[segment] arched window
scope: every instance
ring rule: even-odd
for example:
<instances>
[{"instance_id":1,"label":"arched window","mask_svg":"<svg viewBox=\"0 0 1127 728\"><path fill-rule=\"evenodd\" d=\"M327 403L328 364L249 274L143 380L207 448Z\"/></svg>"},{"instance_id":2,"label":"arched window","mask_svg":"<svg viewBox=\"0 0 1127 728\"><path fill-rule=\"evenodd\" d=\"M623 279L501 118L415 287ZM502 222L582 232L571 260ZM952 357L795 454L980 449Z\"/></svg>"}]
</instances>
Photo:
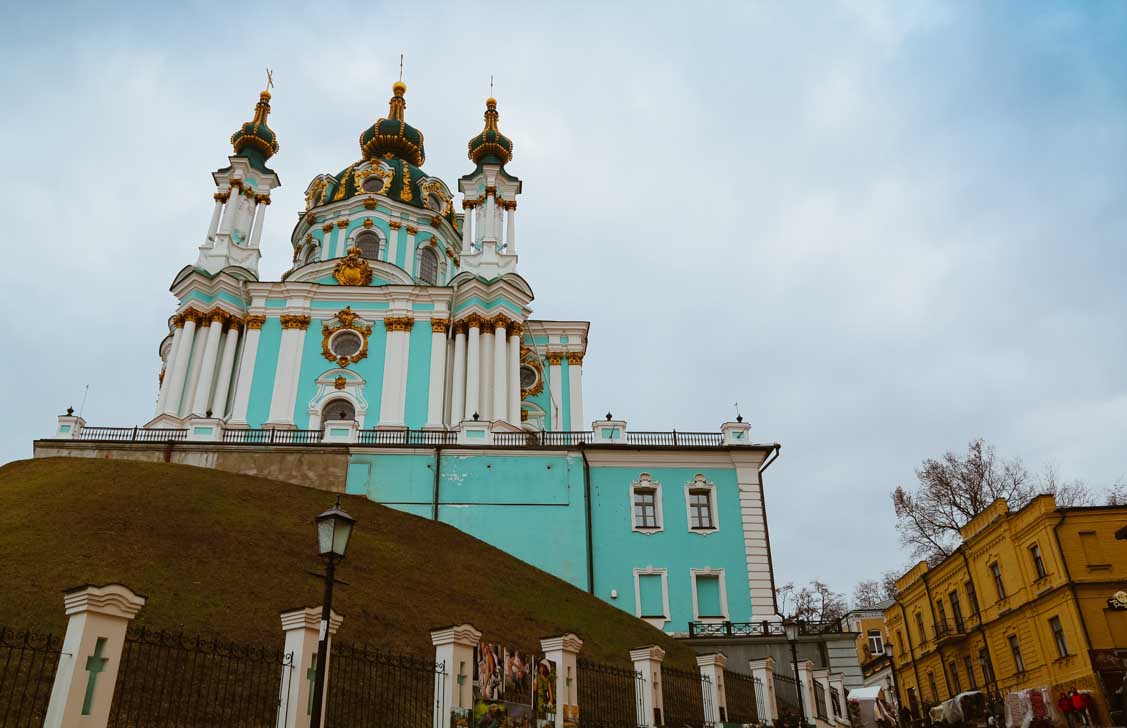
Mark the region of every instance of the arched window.
<instances>
[{"instance_id":1,"label":"arched window","mask_svg":"<svg viewBox=\"0 0 1127 728\"><path fill-rule=\"evenodd\" d=\"M348 400L338 398L330 401L325 406L322 415L322 421L331 420L355 420L355 409L352 403Z\"/></svg>"},{"instance_id":2,"label":"arched window","mask_svg":"<svg viewBox=\"0 0 1127 728\"><path fill-rule=\"evenodd\" d=\"M440 213L443 211L444 207L443 200L436 194L432 193L427 196L426 203L427 207L433 211Z\"/></svg>"},{"instance_id":3,"label":"arched window","mask_svg":"<svg viewBox=\"0 0 1127 728\"><path fill-rule=\"evenodd\" d=\"M357 235L354 240L354 245L360 249L362 257L378 261L380 252L381 242L379 235L373 231L369 230L365 230Z\"/></svg>"},{"instance_id":4,"label":"arched window","mask_svg":"<svg viewBox=\"0 0 1127 728\"><path fill-rule=\"evenodd\" d=\"M437 254L433 247L428 246L421 251L419 266L419 278L425 283L436 286L438 278L438 261Z\"/></svg>"},{"instance_id":5,"label":"arched window","mask_svg":"<svg viewBox=\"0 0 1127 728\"><path fill-rule=\"evenodd\" d=\"M303 261L306 264L311 263L316 261L317 257L317 246L314 244L309 244L306 249Z\"/></svg>"}]
</instances>

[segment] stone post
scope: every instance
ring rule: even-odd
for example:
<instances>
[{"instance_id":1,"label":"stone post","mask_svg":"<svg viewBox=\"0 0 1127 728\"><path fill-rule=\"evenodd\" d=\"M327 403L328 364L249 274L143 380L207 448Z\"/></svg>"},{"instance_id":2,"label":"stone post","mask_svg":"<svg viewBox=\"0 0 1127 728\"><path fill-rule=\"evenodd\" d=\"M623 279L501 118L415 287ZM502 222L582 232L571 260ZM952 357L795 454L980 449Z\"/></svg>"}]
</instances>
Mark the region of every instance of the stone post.
<instances>
[{"instance_id":1,"label":"stone post","mask_svg":"<svg viewBox=\"0 0 1127 728\"><path fill-rule=\"evenodd\" d=\"M541 639L541 647L546 659L553 661L557 669L555 728L563 728L565 706L578 705L577 660L577 656L584 643L575 634L570 633L559 636Z\"/></svg>"},{"instance_id":2,"label":"stone post","mask_svg":"<svg viewBox=\"0 0 1127 728\"><path fill-rule=\"evenodd\" d=\"M816 723L817 717L813 684L814 680L813 671L813 662L807 659L791 664L792 671L797 666L798 677L801 682L799 689L807 722L812 725Z\"/></svg>"},{"instance_id":3,"label":"stone post","mask_svg":"<svg viewBox=\"0 0 1127 728\"><path fill-rule=\"evenodd\" d=\"M762 694L763 704L758 706L761 719L766 723L772 723L778 719L778 713L774 687L775 661L773 657L768 656L764 658L749 661L749 668L754 678L758 678L763 686Z\"/></svg>"},{"instance_id":4,"label":"stone post","mask_svg":"<svg viewBox=\"0 0 1127 728\"><path fill-rule=\"evenodd\" d=\"M313 688L316 675L316 654L319 642L322 606L291 610L280 615L281 623L285 636L284 652L291 657L291 668L284 670L280 686L277 728L309 728L311 717ZM343 619L334 609L329 622L329 632L328 653L325 660L326 681L329 673L332 644L331 638L338 631ZM324 718L325 702L322 706L322 725Z\"/></svg>"},{"instance_id":5,"label":"stone post","mask_svg":"<svg viewBox=\"0 0 1127 728\"><path fill-rule=\"evenodd\" d=\"M616 420L609 416L603 420L597 420L592 423L593 437L593 442L603 444L613 444L626 445L627 424L625 420Z\"/></svg>"},{"instance_id":6,"label":"stone post","mask_svg":"<svg viewBox=\"0 0 1127 728\"><path fill-rule=\"evenodd\" d=\"M359 429L359 423L355 420L349 420L329 419L322 422L323 435L322 440L323 443L341 444L351 444L357 441Z\"/></svg>"},{"instance_id":7,"label":"stone post","mask_svg":"<svg viewBox=\"0 0 1127 728\"><path fill-rule=\"evenodd\" d=\"M128 624L146 602L146 598L119 584L110 584L103 586L84 586L67 591L64 596L64 610L69 618L43 728L104 728L107 724Z\"/></svg>"},{"instance_id":8,"label":"stone post","mask_svg":"<svg viewBox=\"0 0 1127 728\"><path fill-rule=\"evenodd\" d=\"M639 713L637 718L639 726L659 726L664 724L664 711L661 666L665 653L664 649L652 645L630 650L630 656L636 671L642 674L643 681L640 687L642 694L637 701Z\"/></svg>"},{"instance_id":9,"label":"stone post","mask_svg":"<svg viewBox=\"0 0 1127 728\"><path fill-rule=\"evenodd\" d=\"M492 422L479 419L477 420L465 420L460 423L460 428L457 435L457 444L462 445L493 445Z\"/></svg>"},{"instance_id":10,"label":"stone post","mask_svg":"<svg viewBox=\"0 0 1127 728\"><path fill-rule=\"evenodd\" d=\"M470 624L462 624L433 630L430 634L435 650L435 662L445 666L446 679L440 683L441 694L436 696L436 703L433 724L434 728L447 728L450 724L450 711L457 709L473 709L473 690L472 683L474 667L474 651L481 638L481 633Z\"/></svg>"},{"instance_id":11,"label":"stone post","mask_svg":"<svg viewBox=\"0 0 1127 728\"><path fill-rule=\"evenodd\" d=\"M79 416L75 416L72 409L68 409L66 414L58 416L58 421L56 433L56 439L80 439L80 434L82 430L86 425L85 420Z\"/></svg>"},{"instance_id":12,"label":"stone post","mask_svg":"<svg viewBox=\"0 0 1127 728\"><path fill-rule=\"evenodd\" d=\"M847 725L850 723L848 716L848 703L846 699L846 692L844 686L844 675L841 673L831 673L829 676L829 682L832 688L836 688L839 698L839 703L841 711L837 718L837 722ZM894 706L898 709L898 704Z\"/></svg>"},{"instance_id":13,"label":"stone post","mask_svg":"<svg viewBox=\"0 0 1127 728\"><path fill-rule=\"evenodd\" d=\"M701 674L708 682L702 681L702 690L704 694L705 723L726 722L728 714L724 681L724 670L727 659L723 652L696 656L696 660Z\"/></svg>"},{"instance_id":14,"label":"stone post","mask_svg":"<svg viewBox=\"0 0 1127 728\"><path fill-rule=\"evenodd\" d=\"M187 422L188 431L186 438L189 441L216 442L223 440L223 421L215 417L190 417Z\"/></svg>"},{"instance_id":15,"label":"stone post","mask_svg":"<svg viewBox=\"0 0 1127 728\"><path fill-rule=\"evenodd\" d=\"M735 422L726 422L721 425L721 430L724 445L732 446L735 445L751 445L750 434L750 424L744 422L741 415Z\"/></svg>"}]
</instances>

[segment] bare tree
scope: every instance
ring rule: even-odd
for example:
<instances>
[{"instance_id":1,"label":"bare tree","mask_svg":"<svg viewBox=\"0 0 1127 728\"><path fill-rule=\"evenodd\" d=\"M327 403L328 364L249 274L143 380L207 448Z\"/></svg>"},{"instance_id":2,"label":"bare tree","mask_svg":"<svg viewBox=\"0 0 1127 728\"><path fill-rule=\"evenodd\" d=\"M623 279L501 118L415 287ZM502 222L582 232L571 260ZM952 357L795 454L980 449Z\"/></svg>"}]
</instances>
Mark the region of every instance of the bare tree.
<instances>
[{"instance_id":1,"label":"bare tree","mask_svg":"<svg viewBox=\"0 0 1127 728\"><path fill-rule=\"evenodd\" d=\"M887 570L882 575L882 587L885 599L895 599L898 593L897 581L900 574L897 570Z\"/></svg>"},{"instance_id":2,"label":"bare tree","mask_svg":"<svg viewBox=\"0 0 1127 728\"><path fill-rule=\"evenodd\" d=\"M1106 495L1106 505L1113 506L1127 506L1127 481L1119 481L1110 487Z\"/></svg>"},{"instance_id":3,"label":"bare tree","mask_svg":"<svg viewBox=\"0 0 1127 728\"><path fill-rule=\"evenodd\" d=\"M1037 488L1039 493L1053 494L1058 507L1090 506L1096 504L1096 499L1085 483L1079 479L1069 481L1061 480L1054 465L1046 465Z\"/></svg>"},{"instance_id":4,"label":"bare tree","mask_svg":"<svg viewBox=\"0 0 1127 728\"><path fill-rule=\"evenodd\" d=\"M913 557L935 560L947 557L961 541L960 528L998 498L1006 498L1011 509L1023 507L1037 493L1028 472L1018 459L1005 460L998 457L993 448L980 439L969 442L967 453L960 455L949 451L940 459L927 459L916 471L919 487L913 491L898 486L892 495L901 542L911 550Z\"/></svg>"},{"instance_id":5,"label":"bare tree","mask_svg":"<svg viewBox=\"0 0 1127 728\"><path fill-rule=\"evenodd\" d=\"M854 587L852 605L854 609L869 607L895 598L897 593L896 584L898 573L894 570L884 571L880 580L866 580L859 583Z\"/></svg>"},{"instance_id":6,"label":"bare tree","mask_svg":"<svg viewBox=\"0 0 1127 728\"><path fill-rule=\"evenodd\" d=\"M847 605L843 595L835 592L827 585L816 578L807 586L797 590L793 582L789 582L776 590L778 607L785 618L800 619L807 621L836 621L847 612Z\"/></svg>"}]
</instances>

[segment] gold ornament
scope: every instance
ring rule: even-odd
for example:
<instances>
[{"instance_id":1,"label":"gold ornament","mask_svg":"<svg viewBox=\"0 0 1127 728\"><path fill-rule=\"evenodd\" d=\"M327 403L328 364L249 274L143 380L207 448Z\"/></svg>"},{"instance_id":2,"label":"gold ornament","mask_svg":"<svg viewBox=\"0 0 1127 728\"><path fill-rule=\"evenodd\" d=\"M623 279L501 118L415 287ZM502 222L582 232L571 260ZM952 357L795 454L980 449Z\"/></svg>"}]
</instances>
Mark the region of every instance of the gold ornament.
<instances>
[{"instance_id":1,"label":"gold ornament","mask_svg":"<svg viewBox=\"0 0 1127 728\"><path fill-rule=\"evenodd\" d=\"M561 363L565 355L564 352L554 352L550 351L546 353L546 358L549 364L553 366L559 366Z\"/></svg>"},{"instance_id":2,"label":"gold ornament","mask_svg":"<svg viewBox=\"0 0 1127 728\"><path fill-rule=\"evenodd\" d=\"M372 331L372 325L358 322L359 317L349 306L337 313L335 318L339 322L337 326L323 325L322 330L322 352L325 359L336 362L340 367L347 367L350 363L354 363L366 358L368 351L368 339ZM348 329L355 332L361 337L362 343L360 348L355 354L348 356L338 356L330 351L330 339L339 331ZM336 382L344 382L344 377L338 377ZM344 385L340 383L337 388L342 389Z\"/></svg>"},{"instance_id":3,"label":"gold ornament","mask_svg":"<svg viewBox=\"0 0 1127 728\"><path fill-rule=\"evenodd\" d=\"M334 388L337 390L342 390L346 388L347 382L346 377L339 375L334 379Z\"/></svg>"},{"instance_id":4,"label":"gold ornament","mask_svg":"<svg viewBox=\"0 0 1127 728\"><path fill-rule=\"evenodd\" d=\"M283 315L280 317L282 329L286 330L289 329L306 330L311 322L311 317L307 315Z\"/></svg>"},{"instance_id":5,"label":"gold ornament","mask_svg":"<svg viewBox=\"0 0 1127 728\"><path fill-rule=\"evenodd\" d=\"M404 331L408 332L412 330L414 322L413 318L409 316L403 317L385 317L384 322L386 330L390 332L395 331Z\"/></svg>"},{"instance_id":6,"label":"gold ornament","mask_svg":"<svg viewBox=\"0 0 1127 728\"><path fill-rule=\"evenodd\" d=\"M445 333L448 331L450 323L448 319L431 319L432 333Z\"/></svg>"},{"instance_id":7,"label":"gold ornament","mask_svg":"<svg viewBox=\"0 0 1127 728\"><path fill-rule=\"evenodd\" d=\"M362 255L360 249L352 246L348 251L347 256L339 261L333 271L333 276L341 286L367 286L371 284L373 275L372 269L367 261Z\"/></svg>"},{"instance_id":8,"label":"gold ornament","mask_svg":"<svg viewBox=\"0 0 1127 728\"><path fill-rule=\"evenodd\" d=\"M568 352L566 356L569 365L582 365L584 357L584 354L581 352Z\"/></svg>"},{"instance_id":9,"label":"gold ornament","mask_svg":"<svg viewBox=\"0 0 1127 728\"><path fill-rule=\"evenodd\" d=\"M246 325L248 329L262 329L266 319L265 315L251 315L246 317Z\"/></svg>"},{"instance_id":10,"label":"gold ornament","mask_svg":"<svg viewBox=\"0 0 1127 728\"><path fill-rule=\"evenodd\" d=\"M373 210L376 208L377 202L375 198L368 197L364 201L364 205L367 210Z\"/></svg>"},{"instance_id":11,"label":"gold ornament","mask_svg":"<svg viewBox=\"0 0 1127 728\"><path fill-rule=\"evenodd\" d=\"M343 229L348 227L350 221L347 219L338 220L336 224L338 228Z\"/></svg>"}]
</instances>

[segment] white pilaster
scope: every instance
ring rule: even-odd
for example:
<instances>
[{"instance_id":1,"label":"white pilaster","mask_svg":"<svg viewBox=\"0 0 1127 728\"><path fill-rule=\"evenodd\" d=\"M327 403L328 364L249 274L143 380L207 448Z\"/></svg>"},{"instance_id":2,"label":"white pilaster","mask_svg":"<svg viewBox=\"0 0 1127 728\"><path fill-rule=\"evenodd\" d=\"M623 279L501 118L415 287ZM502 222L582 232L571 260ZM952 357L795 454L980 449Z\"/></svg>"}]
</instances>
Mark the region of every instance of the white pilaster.
<instances>
[{"instance_id":1,"label":"white pilaster","mask_svg":"<svg viewBox=\"0 0 1127 728\"><path fill-rule=\"evenodd\" d=\"M247 330L240 361L231 411L230 424L246 424L251 389L257 354L258 344L265 317L260 315L247 316L246 324Z\"/></svg>"},{"instance_id":2,"label":"white pilaster","mask_svg":"<svg viewBox=\"0 0 1127 728\"><path fill-rule=\"evenodd\" d=\"M515 203L510 203L506 208L505 238L506 246L506 253L512 255L516 255L515 232Z\"/></svg>"},{"instance_id":3,"label":"white pilaster","mask_svg":"<svg viewBox=\"0 0 1127 728\"><path fill-rule=\"evenodd\" d=\"M570 400L569 404L572 427L573 431L578 424L584 422L582 387L582 369L583 355L580 351L567 353Z\"/></svg>"},{"instance_id":4,"label":"white pilaster","mask_svg":"<svg viewBox=\"0 0 1127 728\"><path fill-rule=\"evenodd\" d=\"M249 247L257 249L259 248L265 212L266 208L269 204L269 198L265 197L261 199L256 196L256 204L252 230L251 233Z\"/></svg>"},{"instance_id":5,"label":"white pilaster","mask_svg":"<svg viewBox=\"0 0 1127 728\"><path fill-rule=\"evenodd\" d=\"M474 241L479 242L483 239L486 232L484 222L485 206L481 204L474 205L475 218L474 223Z\"/></svg>"},{"instance_id":6,"label":"white pilaster","mask_svg":"<svg viewBox=\"0 0 1127 728\"><path fill-rule=\"evenodd\" d=\"M413 276L418 277L420 272L418 268L418 257L416 253L415 241L418 230L417 226L409 224L405 226L407 231L406 240L406 249L404 259L405 267ZM439 252L440 256L443 253Z\"/></svg>"},{"instance_id":7,"label":"white pilaster","mask_svg":"<svg viewBox=\"0 0 1127 728\"><path fill-rule=\"evenodd\" d=\"M648 646L629 651L635 670L643 675L643 682L638 686L642 691L636 702L638 707L637 726L653 726L664 725L664 711L661 666L666 651L657 646Z\"/></svg>"},{"instance_id":8,"label":"white pilaster","mask_svg":"<svg viewBox=\"0 0 1127 728\"><path fill-rule=\"evenodd\" d=\"M205 414L209 407L216 370L216 361L222 336L224 314L217 312L209 317L209 326L205 343L199 376L191 411L192 414L201 415Z\"/></svg>"},{"instance_id":9,"label":"white pilaster","mask_svg":"<svg viewBox=\"0 0 1127 728\"><path fill-rule=\"evenodd\" d=\"M240 207L241 199L241 180L232 180L232 184L227 193L227 197L224 207L222 219L219 229L219 234L229 234L234 226L236 216Z\"/></svg>"},{"instance_id":10,"label":"white pilaster","mask_svg":"<svg viewBox=\"0 0 1127 728\"><path fill-rule=\"evenodd\" d=\"M481 633L468 623L430 631L432 643L435 648L435 662L445 667L446 679L438 683L443 693L435 698L436 707L445 708L440 714L437 708L433 724L434 728L448 728L450 711L456 709L463 710L472 709L474 704L472 683L474 670L474 651L481 638Z\"/></svg>"},{"instance_id":11,"label":"white pilaster","mask_svg":"<svg viewBox=\"0 0 1127 728\"><path fill-rule=\"evenodd\" d=\"M199 315L194 312L187 312L182 315L183 327L180 338L181 342L177 352L175 361L166 373L166 379L170 381L169 388L162 412L178 416L179 406L187 375L188 364Z\"/></svg>"},{"instance_id":12,"label":"white pilaster","mask_svg":"<svg viewBox=\"0 0 1127 728\"><path fill-rule=\"evenodd\" d=\"M454 377L450 376L454 369L454 340L448 337L444 344L446 368L445 367L446 377L443 388L444 394L444 410L443 415L445 424L453 424L456 420L451 414L454 410L452 405L453 395Z\"/></svg>"},{"instance_id":13,"label":"white pilaster","mask_svg":"<svg viewBox=\"0 0 1127 728\"><path fill-rule=\"evenodd\" d=\"M383 319L387 334L387 339L381 396L381 406L379 426L394 428L404 427L406 378L409 336L414 321L408 316L390 316Z\"/></svg>"},{"instance_id":14,"label":"white pilaster","mask_svg":"<svg viewBox=\"0 0 1127 728\"><path fill-rule=\"evenodd\" d=\"M402 222L395 220L388 221L389 228L388 241L388 262L398 266L401 246L399 236L399 231L402 226ZM405 259L404 263L407 268L410 268L410 262Z\"/></svg>"},{"instance_id":15,"label":"white pilaster","mask_svg":"<svg viewBox=\"0 0 1127 728\"><path fill-rule=\"evenodd\" d=\"M509 406L509 420L513 425L520 426L521 422L521 404L520 365L520 344L521 338L519 324L513 324L517 327L510 333L508 351L508 384Z\"/></svg>"},{"instance_id":16,"label":"white pilaster","mask_svg":"<svg viewBox=\"0 0 1127 728\"><path fill-rule=\"evenodd\" d=\"M509 399L508 382L509 363L508 358L508 346L507 323L505 319L499 318L495 320L492 387L493 391L493 400L492 411L494 420L508 420ZM519 426L519 419L516 423L511 423Z\"/></svg>"},{"instance_id":17,"label":"white pilaster","mask_svg":"<svg viewBox=\"0 0 1127 728\"><path fill-rule=\"evenodd\" d=\"M196 331L193 341L184 395L181 401L180 415L185 417L191 415L195 400L195 396L198 386L201 368L209 332L208 320L206 316L201 316L201 324Z\"/></svg>"},{"instance_id":18,"label":"white pilaster","mask_svg":"<svg viewBox=\"0 0 1127 728\"><path fill-rule=\"evenodd\" d=\"M560 636L541 639L541 648L545 658L555 663L557 675L556 684L556 699L555 728L564 728L564 706L578 706L578 696L577 656L584 643L575 634L569 633Z\"/></svg>"},{"instance_id":19,"label":"white pilaster","mask_svg":"<svg viewBox=\"0 0 1127 728\"><path fill-rule=\"evenodd\" d=\"M309 680L310 671L315 670L321 625L322 606L292 610L281 614L281 624L285 635L284 654L292 654L292 668L283 668L279 695L277 728L308 728L311 720L312 692L313 681ZM343 617L333 610L329 616L327 650L324 669L326 681L329 676L332 648L332 639L343 622ZM325 700L322 705L322 725L326 704Z\"/></svg>"},{"instance_id":20,"label":"white pilaster","mask_svg":"<svg viewBox=\"0 0 1127 728\"><path fill-rule=\"evenodd\" d=\"M222 213L224 203L220 194L216 193L214 197L215 203L210 221L206 239L208 241L214 240Z\"/></svg>"},{"instance_id":21,"label":"white pilaster","mask_svg":"<svg viewBox=\"0 0 1127 728\"><path fill-rule=\"evenodd\" d=\"M563 354L556 352L547 352L548 365L549 400L554 408L551 414L551 429L558 430L564 430L563 410L569 405L562 401L562 363ZM573 422L571 430L578 430L583 424Z\"/></svg>"},{"instance_id":22,"label":"white pilaster","mask_svg":"<svg viewBox=\"0 0 1127 728\"><path fill-rule=\"evenodd\" d=\"M443 424L443 397L445 389L446 376L447 348L446 342L448 321L444 319L433 319L431 323L432 334L429 379L427 428L441 428Z\"/></svg>"},{"instance_id":23,"label":"white pilaster","mask_svg":"<svg viewBox=\"0 0 1127 728\"><path fill-rule=\"evenodd\" d=\"M741 520L751 604L751 621L758 622L764 620L778 622L781 618L775 613L774 586L761 480L759 470L764 461L763 454L741 450L732 450L736 471Z\"/></svg>"},{"instance_id":24,"label":"white pilaster","mask_svg":"<svg viewBox=\"0 0 1127 728\"><path fill-rule=\"evenodd\" d=\"M155 413L159 415L164 412L172 380L172 371L176 361L180 344L183 337L183 323L178 321L174 324L173 337L164 366L164 373L159 392Z\"/></svg>"},{"instance_id":25,"label":"white pilaster","mask_svg":"<svg viewBox=\"0 0 1127 728\"><path fill-rule=\"evenodd\" d=\"M222 418L226 413L228 396L232 379L234 363L238 345L240 322L237 318L229 321L229 327L227 333L213 399L211 409L216 417Z\"/></svg>"},{"instance_id":26,"label":"white pilaster","mask_svg":"<svg viewBox=\"0 0 1127 728\"><path fill-rule=\"evenodd\" d=\"M279 354L267 425L284 426L294 426L294 417L298 379L306 330L310 323L310 317L298 315L281 315L282 330Z\"/></svg>"},{"instance_id":27,"label":"white pilaster","mask_svg":"<svg viewBox=\"0 0 1127 728\"><path fill-rule=\"evenodd\" d=\"M465 402L464 420L471 420L475 414L480 414L480 372L481 368L480 335L480 319L473 317L467 322L468 328L468 335L466 353Z\"/></svg>"},{"instance_id":28,"label":"white pilaster","mask_svg":"<svg viewBox=\"0 0 1127 728\"><path fill-rule=\"evenodd\" d=\"M453 354L452 381L452 391L449 422L453 424L466 418L466 388L467 380L466 365L467 361L466 342L466 326L464 322L457 322L454 326L455 332Z\"/></svg>"},{"instance_id":29,"label":"white pilaster","mask_svg":"<svg viewBox=\"0 0 1127 728\"><path fill-rule=\"evenodd\" d=\"M479 412L482 420L493 420L493 362L495 350L494 341L494 330L491 322L487 322L482 325L481 344L480 403L480 408Z\"/></svg>"},{"instance_id":30,"label":"white pilaster","mask_svg":"<svg viewBox=\"0 0 1127 728\"><path fill-rule=\"evenodd\" d=\"M470 253L470 246L472 239L472 233L474 213L474 206L469 205L464 207L462 231L462 248L461 253L464 255Z\"/></svg>"}]
</instances>

